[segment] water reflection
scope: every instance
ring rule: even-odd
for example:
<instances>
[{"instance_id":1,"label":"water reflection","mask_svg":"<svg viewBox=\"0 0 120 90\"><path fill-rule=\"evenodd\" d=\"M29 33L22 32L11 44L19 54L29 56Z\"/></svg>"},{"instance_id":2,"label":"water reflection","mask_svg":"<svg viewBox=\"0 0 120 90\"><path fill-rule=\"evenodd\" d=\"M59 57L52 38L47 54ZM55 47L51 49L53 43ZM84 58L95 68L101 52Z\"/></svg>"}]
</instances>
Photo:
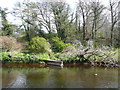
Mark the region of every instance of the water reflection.
<instances>
[{"instance_id":1,"label":"water reflection","mask_svg":"<svg viewBox=\"0 0 120 90\"><path fill-rule=\"evenodd\" d=\"M5 68L4 66L3 71L3 87L20 88L55 88L117 88L118 86L118 69L109 69L99 68L84 66L79 66L77 67L66 67L62 68L54 67L34 68L36 67L32 68ZM98 75L95 75L96 74Z\"/></svg>"},{"instance_id":2,"label":"water reflection","mask_svg":"<svg viewBox=\"0 0 120 90\"><path fill-rule=\"evenodd\" d=\"M19 75L18 73L16 80L8 87L13 88L18 88L16 87L23 88L27 88L26 83L26 76L24 74L20 73Z\"/></svg>"},{"instance_id":3,"label":"water reflection","mask_svg":"<svg viewBox=\"0 0 120 90\"><path fill-rule=\"evenodd\" d=\"M29 87L32 87L35 88L33 87L37 88L38 87L39 89L39 86L44 87L45 80L46 82L48 79L49 74L46 74L49 72L47 68L43 68L36 70L35 68L34 71L30 72L26 74L27 79L27 83ZM31 79L31 77L32 77L32 78Z\"/></svg>"},{"instance_id":4,"label":"water reflection","mask_svg":"<svg viewBox=\"0 0 120 90\"><path fill-rule=\"evenodd\" d=\"M0 90L2 89L2 67L0 65Z\"/></svg>"}]
</instances>

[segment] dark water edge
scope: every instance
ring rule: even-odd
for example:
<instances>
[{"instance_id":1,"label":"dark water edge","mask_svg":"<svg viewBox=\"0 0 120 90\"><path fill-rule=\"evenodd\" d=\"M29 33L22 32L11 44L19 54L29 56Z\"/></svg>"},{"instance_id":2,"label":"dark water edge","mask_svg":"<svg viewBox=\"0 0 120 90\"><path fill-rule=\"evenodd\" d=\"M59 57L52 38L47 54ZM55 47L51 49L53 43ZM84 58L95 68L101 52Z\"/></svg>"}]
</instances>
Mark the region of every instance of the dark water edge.
<instances>
[{"instance_id":1,"label":"dark water edge","mask_svg":"<svg viewBox=\"0 0 120 90\"><path fill-rule=\"evenodd\" d=\"M36 64L38 63L29 64L25 64L21 63L22 64L11 63L7 63L5 64L0 64L1 67L43 67L52 66L50 65L48 65L44 63L38 64L40 63ZM68 66L66 67L72 66L76 67L77 66L82 66L80 65L85 66L93 67L106 68L120 68L120 66L114 67L115 66L110 66L100 65L94 64L94 65L90 63L77 63L79 64L75 63L74 64L72 63L68 64L70 63L66 63L66 65L65 63L63 67L64 67ZM55 65L51 65L53 66L55 66ZM59 67L61 66L56 66Z\"/></svg>"},{"instance_id":2,"label":"dark water edge","mask_svg":"<svg viewBox=\"0 0 120 90\"><path fill-rule=\"evenodd\" d=\"M100 67L115 68L120 68L119 62L117 61L110 61L112 60L108 61L88 61L90 60L86 61L74 60L68 60L66 61L64 60L62 61L64 66L71 65L77 66L78 65L83 65L81 64L97 67L95 66ZM31 61L26 63L21 63L21 61L14 62L8 61L4 62L6 61L1 62L0 64L2 64L4 66L17 66L15 65L20 66L46 66L47 63L45 62L50 60L39 60L43 62L38 62L36 63Z\"/></svg>"},{"instance_id":3,"label":"dark water edge","mask_svg":"<svg viewBox=\"0 0 120 90\"><path fill-rule=\"evenodd\" d=\"M119 80L120 80L118 76L120 75L119 71L118 73L118 68L113 68L95 67L87 65L76 65L72 64L66 65L63 67L54 66L46 65L42 65L36 64L34 65L23 65L17 66L19 65L9 66L11 65L5 66L3 64L2 71L2 83L3 83L2 87L5 88L42 88L63 88L61 89L68 88L107 88L118 88L119 84Z\"/></svg>"},{"instance_id":4,"label":"dark water edge","mask_svg":"<svg viewBox=\"0 0 120 90\"><path fill-rule=\"evenodd\" d=\"M119 90L119 88L2 88L2 90Z\"/></svg>"}]
</instances>

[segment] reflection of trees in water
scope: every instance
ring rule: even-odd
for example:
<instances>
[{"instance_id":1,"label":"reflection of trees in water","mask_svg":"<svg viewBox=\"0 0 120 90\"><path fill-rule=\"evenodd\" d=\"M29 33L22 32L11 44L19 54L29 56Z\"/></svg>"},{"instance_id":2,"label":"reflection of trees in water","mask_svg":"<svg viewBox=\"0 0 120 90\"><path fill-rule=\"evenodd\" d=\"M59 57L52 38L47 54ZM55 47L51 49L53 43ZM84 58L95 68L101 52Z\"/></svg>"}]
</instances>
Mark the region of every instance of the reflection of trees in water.
<instances>
[{"instance_id":1,"label":"reflection of trees in water","mask_svg":"<svg viewBox=\"0 0 120 90\"><path fill-rule=\"evenodd\" d=\"M115 84L113 83L117 84L114 82L116 82L118 75L115 69L115 71L112 71L109 69L106 70L98 68L89 68L91 69L86 69L81 73L79 73L79 77L80 77L82 81L83 81L85 82L81 83L83 87L89 88L93 88L97 87L98 88L103 87L104 88L108 86L111 87L116 86L118 85L114 85L110 86L109 84ZM97 76L95 75L97 72L98 75Z\"/></svg>"},{"instance_id":2,"label":"reflection of trees in water","mask_svg":"<svg viewBox=\"0 0 120 90\"><path fill-rule=\"evenodd\" d=\"M25 88L26 86L26 79L25 74L22 74L23 71L24 73L24 69L18 68L7 68L3 69L3 80L4 78L3 82L4 84L3 85L4 87L17 88Z\"/></svg>"},{"instance_id":3,"label":"reflection of trees in water","mask_svg":"<svg viewBox=\"0 0 120 90\"><path fill-rule=\"evenodd\" d=\"M79 79L78 76L77 72L79 69L80 68L76 68L72 67L74 68L64 68L61 70L60 71L56 71L56 73L54 73L55 79L56 88L68 88L77 87L81 87L81 86L77 84ZM76 87L76 85L77 85L77 86Z\"/></svg>"},{"instance_id":4,"label":"reflection of trees in water","mask_svg":"<svg viewBox=\"0 0 120 90\"><path fill-rule=\"evenodd\" d=\"M97 82L97 76L94 75L95 73L94 69L88 68L90 69L80 69L83 71L80 71L79 75L79 79L80 77L81 81L84 81L81 83L83 87L90 88L90 87L93 88L96 86Z\"/></svg>"},{"instance_id":5,"label":"reflection of trees in water","mask_svg":"<svg viewBox=\"0 0 120 90\"><path fill-rule=\"evenodd\" d=\"M117 81L118 78L116 77L118 77L117 70L112 70L111 72L111 69L107 69L105 70L101 68L85 67L87 68L83 67L78 67L80 68L76 67L77 68L73 67L75 68L71 67L73 68L65 68L60 71L55 71L58 73L54 73L55 79L56 87L73 88L71 87L75 88L74 87L78 88L76 87L83 88L93 88L98 87L96 88L104 87L102 88L109 87L114 87L116 88L118 86ZM95 74L97 73L98 75L96 76Z\"/></svg>"},{"instance_id":6,"label":"reflection of trees in water","mask_svg":"<svg viewBox=\"0 0 120 90\"><path fill-rule=\"evenodd\" d=\"M6 87L10 85L12 81L13 83L17 77L17 73L16 72L12 72L12 69L8 68L10 69L4 69L3 67L2 72L2 87Z\"/></svg>"},{"instance_id":7,"label":"reflection of trees in water","mask_svg":"<svg viewBox=\"0 0 120 90\"><path fill-rule=\"evenodd\" d=\"M54 70L51 74L51 75L54 79L54 84L55 88L60 88L64 87L65 89L66 85L65 86L66 82L66 77L65 73L63 73L61 69L54 69Z\"/></svg>"},{"instance_id":8,"label":"reflection of trees in water","mask_svg":"<svg viewBox=\"0 0 120 90\"><path fill-rule=\"evenodd\" d=\"M55 80L59 82L60 79L61 83L63 83L63 84L66 88L74 88L74 87L79 87L80 88L82 86L80 85L79 80L80 78L78 78L80 76L78 75L79 68L75 68L74 66L73 68L65 68L61 72L59 72L60 73L61 78L58 77L58 80ZM60 84L58 83L58 85ZM62 78L62 79L61 79Z\"/></svg>"},{"instance_id":9,"label":"reflection of trees in water","mask_svg":"<svg viewBox=\"0 0 120 90\"><path fill-rule=\"evenodd\" d=\"M8 87L13 88L26 88L27 87L26 82L26 78L25 74L20 73L19 75L18 73L16 80Z\"/></svg>"},{"instance_id":10,"label":"reflection of trees in water","mask_svg":"<svg viewBox=\"0 0 120 90\"><path fill-rule=\"evenodd\" d=\"M119 71L118 72L118 84L120 84L120 71ZM120 88L120 85L117 87ZM120 68L118 69L118 70L120 70Z\"/></svg>"},{"instance_id":11,"label":"reflection of trees in water","mask_svg":"<svg viewBox=\"0 0 120 90\"><path fill-rule=\"evenodd\" d=\"M47 88L45 87L52 88L68 88L77 87L81 88L83 87L85 88L104 87L105 84L107 88L107 86L110 87L117 87L118 74L117 69L114 70L110 69L106 69L106 70L102 68L85 67L79 66L81 67L65 67L61 69L59 68L50 68L52 67L46 68L25 68L19 69L21 68L13 69L5 69L3 68L3 87L8 87L6 86L11 85L11 87L15 86L20 87L27 87L25 86L32 88ZM98 74L97 76L93 75L97 73ZM22 82L19 82L20 81Z\"/></svg>"},{"instance_id":12,"label":"reflection of trees in water","mask_svg":"<svg viewBox=\"0 0 120 90\"><path fill-rule=\"evenodd\" d=\"M48 70L47 68L38 68L40 69L30 70L32 71L27 74L26 75L27 83L29 87L37 87L35 88L40 87L41 87L45 85L47 84L45 84L48 79L48 74L47 76L48 72L47 74Z\"/></svg>"}]
</instances>

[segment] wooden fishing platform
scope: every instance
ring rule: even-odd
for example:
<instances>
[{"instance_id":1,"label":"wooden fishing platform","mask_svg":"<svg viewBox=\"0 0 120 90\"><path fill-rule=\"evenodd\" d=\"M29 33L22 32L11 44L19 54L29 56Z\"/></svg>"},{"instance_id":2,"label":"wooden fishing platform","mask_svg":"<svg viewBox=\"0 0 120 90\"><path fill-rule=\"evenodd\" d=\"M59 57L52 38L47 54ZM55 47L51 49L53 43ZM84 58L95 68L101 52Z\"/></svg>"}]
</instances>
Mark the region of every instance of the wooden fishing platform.
<instances>
[{"instance_id":1,"label":"wooden fishing platform","mask_svg":"<svg viewBox=\"0 0 120 90\"><path fill-rule=\"evenodd\" d=\"M48 65L61 66L62 68L63 64L63 61L53 60L44 60L47 65Z\"/></svg>"}]
</instances>

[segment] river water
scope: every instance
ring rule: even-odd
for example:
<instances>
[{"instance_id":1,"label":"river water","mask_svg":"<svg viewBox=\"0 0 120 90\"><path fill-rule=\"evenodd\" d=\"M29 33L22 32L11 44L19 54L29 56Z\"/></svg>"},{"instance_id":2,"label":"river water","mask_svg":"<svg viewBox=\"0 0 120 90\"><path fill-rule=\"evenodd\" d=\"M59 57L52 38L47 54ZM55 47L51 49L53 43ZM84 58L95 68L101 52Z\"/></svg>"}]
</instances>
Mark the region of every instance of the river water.
<instances>
[{"instance_id":1,"label":"river water","mask_svg":"<svg viewBox=\"0 0 120 90\"><path fill-rule=\"evenodd\" d=\"M41 67L3 67L2 70L2 87L5 88L118 88L119 84L118 83L118 69L114 68L115 69L111 68L95 67L94 67L83 65L79 65L81 66L66 66L62 68L58 67L49 66Z\"/></svg>"}]
</instances>

